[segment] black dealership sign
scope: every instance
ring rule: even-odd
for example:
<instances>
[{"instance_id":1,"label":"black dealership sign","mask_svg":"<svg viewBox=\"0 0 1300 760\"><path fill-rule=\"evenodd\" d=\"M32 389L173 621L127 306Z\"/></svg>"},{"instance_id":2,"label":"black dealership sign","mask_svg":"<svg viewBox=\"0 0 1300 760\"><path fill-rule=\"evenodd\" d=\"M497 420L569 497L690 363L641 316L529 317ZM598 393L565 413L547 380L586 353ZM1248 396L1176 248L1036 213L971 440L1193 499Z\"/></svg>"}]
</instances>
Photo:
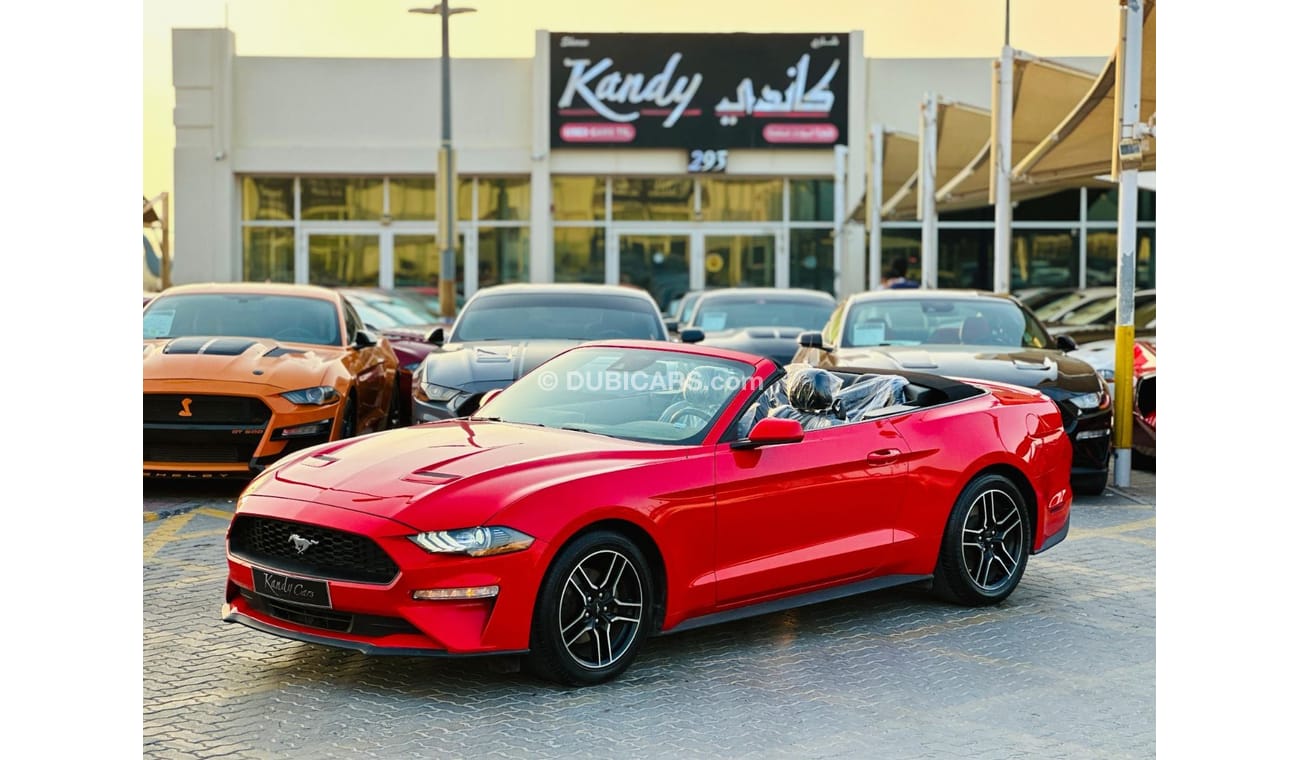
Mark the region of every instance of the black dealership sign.
<instances>
[{"instance_id":1,"label":"black dealership sign","mask_svg":"<svg viewBox=\"0 0 1300 760\"><path fill-rule=\"evenodd\" d=\"M550 119L552 148L637 147L700 149L753 148L827 148L847 141L848 34L618 34L551 33L550 44Z\"/></svg>"}]
</instances>

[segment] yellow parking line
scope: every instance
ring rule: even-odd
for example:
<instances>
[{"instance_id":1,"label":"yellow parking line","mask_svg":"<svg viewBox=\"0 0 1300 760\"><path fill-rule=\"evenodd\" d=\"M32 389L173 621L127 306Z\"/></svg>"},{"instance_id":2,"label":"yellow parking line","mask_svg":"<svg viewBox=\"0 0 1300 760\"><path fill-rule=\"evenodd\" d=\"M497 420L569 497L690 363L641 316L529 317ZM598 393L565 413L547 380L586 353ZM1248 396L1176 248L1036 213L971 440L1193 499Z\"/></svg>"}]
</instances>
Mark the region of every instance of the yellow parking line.
<instances>
[{"instance_id":1,"label":"yellow parking line","mask_svg":"<svg viewBox=\"0 0 1300 760\"><path fill-rule=\"evenodd\" d=\"M192 519L193 513L186 513L176 516L164 522L144 539L143 543L144 557L146 561L152 558L162 546L174 539L180 530Z\"/></svg>"},{"instance_id":2,"label":"yellow parking line","mask_svg":"<svg viewBox=\"0 0 1300 760\"><path fill-rule=\"evenodd\" d=\"M209 507L201 507L194 511L211 517L228 520L233 517L233 510L225 510Z\"/></svg>"},{"instance_id":3,"label":"yellow parking line","mask_svg":"<svg viewBox=\"0 0 1300 760\"><path fill-rule=\"evenodd\" d=\"M1156 523L1156 517L1104 528L1077 530L1071 531L1068 537L1072 539L1098 537L1114 537L1125 533L1155 527Z\"/></svg>"}]
</instances>

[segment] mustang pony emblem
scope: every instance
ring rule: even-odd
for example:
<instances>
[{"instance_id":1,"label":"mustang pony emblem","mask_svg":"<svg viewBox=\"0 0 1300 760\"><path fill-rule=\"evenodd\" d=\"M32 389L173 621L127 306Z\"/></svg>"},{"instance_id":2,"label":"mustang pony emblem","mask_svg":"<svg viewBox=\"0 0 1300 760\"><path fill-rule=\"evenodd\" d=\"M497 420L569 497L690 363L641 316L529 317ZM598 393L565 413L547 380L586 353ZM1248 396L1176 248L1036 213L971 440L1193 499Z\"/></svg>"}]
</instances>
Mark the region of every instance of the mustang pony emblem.
<instances>
[{"instance_id":1,"label":"mustang pony emblem","mask_svg":"<svg viewBox=\"0 0 1300 760\"><path fill-rule=\"evenodd\" d=\"M178 416L185 417L191 417L192 413L190 407L192 399L187 397L181 400L181 410L178 414Z\"/></svg>"},{"instance_id":2,"label":"mustang pony emblem","mask_svg":"<svg viewBox=\"0 0 1300 760\"><path fill-rule=\"evenodd\" d=\"M307 551L310 547L319 543L317 540L313 540L302 537L295 533L290 536L288 540L295 548L297 553L301 555Z\"/></svg>"}]
</instances>

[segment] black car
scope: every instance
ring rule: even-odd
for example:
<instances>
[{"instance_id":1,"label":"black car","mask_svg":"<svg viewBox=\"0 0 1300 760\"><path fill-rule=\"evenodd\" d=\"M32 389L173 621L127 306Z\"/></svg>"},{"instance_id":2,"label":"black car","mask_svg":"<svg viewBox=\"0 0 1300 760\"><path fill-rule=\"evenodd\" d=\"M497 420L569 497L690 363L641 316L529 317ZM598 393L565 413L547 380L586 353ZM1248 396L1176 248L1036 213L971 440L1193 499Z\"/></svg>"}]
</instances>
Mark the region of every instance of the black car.
<instances>
[{"instance_id":1,"label":"black car","mask_svg":"<svg viewBox=\"0 0 1300 760\"><path fill-rule=\"evenodd\" d=\"M1078 344L1113 339L1117 313L1118 295L1111 294L1085 302L1059 316L1056 320L1044 322L1052 336L1068 335ZM1152 289L1135 291L1134 296L1133 324L1135 336L1140 338L1153 337L1156 333L1156 292Z\"/></svg>"},{"instance_id":2,"label":"black car","mask_svg":"<svg viewBox=\"0 0 1300 760\"><path fill-rule=\"evenodd\" d=\"M989 380L1037 389L1054 400L1062 415L1064 426L1073 443L1072 486L1080 494L1099 494L1107 484L1111 452L1112 406L1106 383L1090 364L1065 353L1077 347L1069 337L1053 338L1037 318L1014 297L979 291L924 289L903 291L880 290L858 294L840 302L820 332L806 332L798 337L800 348L793 361L815 366L915 370L962 378Z\"/></svg>"},{"instance_id":3,"label":"black car","mask_svg":"<svg viewBox=\"0 0 1300 760\"><path fill-rule=\"evenodd\" d=\"M693 305L690 319L681 325L681 329L694 328L704 331L703 344L767 356L780 365L790 364L797 347L797 338L803 331L820 329L836 306L836 301L831 295L819 290L755 287L712 290L701 293Z\"/></svg>"},{"instance_id":4,"label":"black car","mask_svg":"<svg viewBox=\"0 0 1300 760\"><path fill-rule=\"evenodd\" d=\"M559 353L582 342L603 339L631 339L668 340L667 331L656 303L644 290L625 286L578 284L510 284L481 289L468 299L448 333L442 328L433 329L427 339L436 346L419 365L413 377L412 418L418 424L473 414L485 392L508 386L525 373Z\"/></svg>"}]
</instances>

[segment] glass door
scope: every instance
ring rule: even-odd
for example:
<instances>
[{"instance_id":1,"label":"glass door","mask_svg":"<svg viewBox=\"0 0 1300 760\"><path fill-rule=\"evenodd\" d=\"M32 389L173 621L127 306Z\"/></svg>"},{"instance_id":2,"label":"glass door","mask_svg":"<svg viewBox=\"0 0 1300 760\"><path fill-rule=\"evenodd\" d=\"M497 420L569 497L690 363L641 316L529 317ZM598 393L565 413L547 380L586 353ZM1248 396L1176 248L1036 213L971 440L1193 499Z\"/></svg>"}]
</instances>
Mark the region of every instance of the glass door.
<instances>
[{"instance_id":1,"label":"glass door","mask_svg":"<svg viewBox=\"0 0 1300 760\"><path fill-rule=\"evenodd\" d=\"M618 233L617 238L619 283L644 289L655 299L662 311L671 300L679 297L691 288L691 238L690 234L636 233Z\"/></svg>"},{"instance_id":2,"label":"glass door","mask_svg":"<svg viewBox=\"0 0 1300 760\"><path fill-rule=\"evenodd\" d=\"M706 288L727 287L777 287L777 236L773 234L705 234L703 238L704 272L704 284Z\"/></svg>"},{"instance_id":3,"label":"glass door","mask_svg":"<svg viewBox=\"0 0 1300 760\"><path fill-rule=\"evenodd\" d=\"M378 287L380 280L381 243L379 234L362 234L346 232L307 232L306 237L305 266L299 268L299 281L329 287Z\"/></svg>"},{"instance_id":4,"label":"glass door","mask_svg":"<svg viewBox=\"0 0 1300 760\"><path fill-rule=\"evenodd\" d=\"M426 306L436 314L440 313L439 293L441 252L436 233L412 231L408 232L385 232L384 236L391 252L387 258L392 262L391 285L396 288L410 291L419 297ZM455 254L457 297L457 310L464 303L464 299L477 288L475 273L466 269L465 235L458 233Z\"/></svg>"}]
</instances>

